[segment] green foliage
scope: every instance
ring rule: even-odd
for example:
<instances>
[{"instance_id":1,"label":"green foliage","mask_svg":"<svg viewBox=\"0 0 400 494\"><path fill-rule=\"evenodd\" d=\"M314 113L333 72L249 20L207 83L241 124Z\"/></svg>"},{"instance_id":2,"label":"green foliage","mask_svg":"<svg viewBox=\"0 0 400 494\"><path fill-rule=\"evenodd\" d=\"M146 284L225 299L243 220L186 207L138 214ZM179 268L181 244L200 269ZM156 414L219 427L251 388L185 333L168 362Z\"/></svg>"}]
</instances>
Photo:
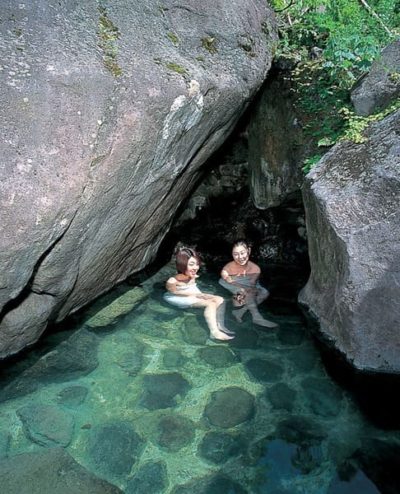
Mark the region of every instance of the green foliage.
<instances>
[{"instance_id":1,"label":"green foliage","mask_svg":"<svg viewBox=\"0 0 400 494\"><path fill-rule=\"evenodd\" d=\"M357 115L352 111L347 108L343 108L341 111L343 118L347 121L343 135L339 138L342 140L350 140L356 143L362 143L366 141L366 138L364 132L371 123L379 121L400 108L400 98L397 101L383 111L364 117Z\"/></svg>"},{"instance_id":2,"label":"green foliage","mask_svg":"<svg viewBox=\"0 0 400 494\"><path fill-rule=\"evenodd\" d=\"M208 36L201 39L201 43L202 47L208 51L209 53L214 54L218 52L218 49L216 44L216 40L214 37Z\"/></svg>"},{"instance_id":3,"label":"green foliage","mask_svg":"<svg viewBox=\"0 0 400 494\"><path fill-rule=\"evenodd\" d=\"M302 116L306 136L313 139L317 147L328 147L344 136L357 138L355 142L359 142L364 119L351 117L349 90L362 74L368 70L373 60L377 58L382 48L400 34L400 10L398 0L368 0L369 10L358 0L294 0L272 0L271 4L277 13L279 26L280 40L276 53L276 58L288 60L295 67L290 76L296 105ZM310 165L318 161L311 157L303 169L308 171ZM393 74L394 79L398 74Z\"/></svg>"},{"instance_id":4,"label":"green foliage","mask_svg":"<svg viewBox=\"0 0 400 494\"><path fill-rule=\"evenodd\" d=\"M314 165L318 163L318 161L322 158L322 154L316 154L304 160L304 166L302 167L302 171L306 174L311 170Z\"/></svg>"},{"instance_id":5,"label":"green foliage","mask_svg":"<svg viewBox=\"0 0 400 494\"><path fill-rule=\"evenodd\" d=\"M177 73L181 75L185 75L187 74L187 70L185 68L174 62L168 62L164 65L166 65L166 68Z\"/></svg>"},{"instance_id":6,"label":"green foliage","mask_svg":"<svg viewBox=\"0 0 400 494\"><path fill-rule=\"evenodd\" d=\"M178 45L179 43L179 39L177 35L173 32L168 32L167 35L170 40L174 45Z\"/></svg>"},{"instance_id":7,"label":"green foliage","mask_svg":"<svg viewBox=\"0 0 400 494\"><path fill-rule=\"evenodd\" d=\"M99 6L98 9L99 13L98 28L97 32L98 40L98 44L103 53L103 62L106 69L116 77L122 76L122 71L117 62L117 56L118 50L117 41L120 37L120 33L118 29L109 18L105 8Z\"/></svg>"}]
</instances>

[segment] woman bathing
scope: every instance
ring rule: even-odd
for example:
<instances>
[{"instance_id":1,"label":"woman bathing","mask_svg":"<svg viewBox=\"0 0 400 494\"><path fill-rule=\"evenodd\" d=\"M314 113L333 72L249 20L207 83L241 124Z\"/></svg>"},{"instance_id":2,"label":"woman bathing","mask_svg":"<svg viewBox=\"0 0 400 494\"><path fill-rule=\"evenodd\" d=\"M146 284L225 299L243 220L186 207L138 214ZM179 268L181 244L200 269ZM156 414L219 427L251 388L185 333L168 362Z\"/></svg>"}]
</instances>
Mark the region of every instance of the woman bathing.
<instances>
[{"instance_id":1,"label":"woman bathing","mask_svg":"<svg viewBox=\"0 0 400 494\"><path fill-rule=\"evenodd\" d=\"M209 329L211 337L218 340L229 340L233 338L232 334L224 325L224 318L225 306L224 299L219 296L201 292L196 283L200 266L200 260L199 256L193 249L182 247L176 252L176 266L178 273L167 280L166 285L167 291L164 295L164 299L169 303L180 308L186 308L193 307L204 308L204 316Z\"/></svg>"},{"instance_id":2,"label":"woman bathing","mask_svg":"<svg viewBox=\"0 0 400 494\"><path fill-rule=\"evenodd\" d=\"M224 266L221 272L221 278L219 282L222 286L234 294L233 303L236 309L232 312L238 322L242 322L242 318L247 311L250 311L254 323L258 325L270 328L276 328L278 325L263 318L257 306L265 300L269 295L268 290L260 285L258 280L260 276L261 271L258 265L249 260L251 250L246 241L240 240L233 245L232 254L233 260Z\"/></svg>"}]
</instances>

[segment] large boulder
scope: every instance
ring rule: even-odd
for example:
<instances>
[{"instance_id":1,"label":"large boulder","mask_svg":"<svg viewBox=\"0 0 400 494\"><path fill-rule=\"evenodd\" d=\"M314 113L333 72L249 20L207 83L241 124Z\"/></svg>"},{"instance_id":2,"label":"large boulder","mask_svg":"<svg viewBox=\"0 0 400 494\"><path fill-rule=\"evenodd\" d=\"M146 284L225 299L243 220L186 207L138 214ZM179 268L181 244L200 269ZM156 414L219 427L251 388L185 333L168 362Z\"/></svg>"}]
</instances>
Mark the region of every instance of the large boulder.
<instances>
[{"instance_id":1,"label":"large boulder","mask_svg":"<svg viewBox=\"0 0 400 494\"><path fill-rule=\"evenodd\" d=\"M348 359L357 369L396 373L400 372L400 241L400 110L368 128L366 135L367 139L363 144L342 142L333 147L307 176L303 192L306 211L311 269L311 277L298 298L319 320L321 331Z\"/></svg>"},{"instance_id":2,"label":"large boulder","mask_svg":"<svg viewBox=\"0 0 400 494\"><path fill-rule=\"evenodd\" d=\"M356 113L363 116L367 116L387 106L400 95L400 39L390 44L382 51L381 55L372 65L368 73L358 81L352 90L351 95L351 99Z\"/></svg>"},{"instance_id":3,"label":"large boulder","mask_svg":"<svg viewBox=\"0 0 400 494\"><path fill-rule=\"evenodd\" d=\"M306 154L307 144L302 127L302 117L295 104L295 95L287 73L276 70L268 79L260 92L257 102L251 115L248 130L249 141L248 145L249 151L248 157L251 195L254 205L261 210L283 205L294 193L299 192L303 177L302 166Z\"/></svg>"},{"instance_id":4,"label":"large boulder","mask_svg":"<svg viewBox=\"0 0 400 494\"><path fill-rule=\"evenodd\" d=\"M270 65L276 32L273 14L264 0L220 0L179 0L109 1L102 6L97 1L34 0L25 3L7 2L2 6L0 37L2 55L0 77L0 109L2 140L0 146L0 319L0 357L11 355L37 340L50 320L61 320L151 261L168 229L181 202L187 197L198 178L201 165L225 139L263 81Z\"/></svg>"}]
</instances>

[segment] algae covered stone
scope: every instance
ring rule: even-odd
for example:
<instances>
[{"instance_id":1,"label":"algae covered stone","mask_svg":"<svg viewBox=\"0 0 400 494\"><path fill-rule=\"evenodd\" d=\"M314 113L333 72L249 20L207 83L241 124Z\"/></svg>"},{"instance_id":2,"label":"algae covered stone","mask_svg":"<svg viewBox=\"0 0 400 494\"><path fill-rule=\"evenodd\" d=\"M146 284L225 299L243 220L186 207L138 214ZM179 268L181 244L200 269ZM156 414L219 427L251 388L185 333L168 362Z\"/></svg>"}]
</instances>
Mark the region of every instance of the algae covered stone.
<instances>
[{"instance_id":1,"label":"algae covered stone","mask_svg":"<svg viewBox=\"0 0 400 494\"><path fill-rule=\"evenodd\" d=\"M211 346L203 348L198 351L200 358L210 365L215 368L222 368L231 366L238 362L238 357L228 348L220 346Z\"/></svg>"},{"instance_id":2,"label":"algae covered stone","mask_svg":"<svg viewBox=\"0 0 400 494\"><path fill-rule=\"evenodd\" d=\"M178 451L193 441L195 432L195 427L193 422L188 418L176 415L171 415L162 417L158 425L158 434L157 441L160 446L172 452Z\"/></svg>"},{"instance_id":3,"label":"algae covered stone","mask_svg":"<svg viewBox=\"0 0 400 494\"><path fill-rule=\"evenodd\" d=\"M229 387L212 393L210 401L205 408L204 415L212 425L224 428L228 428L236 426L253 418L255 411L255 401L254 396L242 388L236 387Z\"/></svg>"},{"instance_id":4,"label":"algae covered stone","mask_svg":"<svg viewBox=\"0 0 400 494\"><path fill-rule=\"evenodd\" d=\"M341 389L330 382L328 379L310 377L303 380L301 384L302 386L304 395L307 402L312 411L316 414L325 417L334 417L339 414L341 407L341 402L343 397L343 393Z\"/></svg>"},{"instance_id":5,"label":"algae covered stone","mask_svg":"<svg viewBox=\"0 0 400 494\"><path fill-rule=\"evenodd\" d=\"M246 362L245 365L251 376L255 379L262 382L272 382L280 380L283 374L284 370L282 366L276 362L273 362L269 360L254 358Z\"/></svg>"},{"instance_id":6,"label":"algae covered stone","mask_svg":"<svg viewBox=\"0 0 400 494\"><path fill-rule=\"evenodd\" d=\"M127 291L90 317L85 323L88 326L92 328L97 328L106 326L115 323L119 317L128 313L144 301L148 295L141 287L136 287Z\"/></svg>"},{"instance_id":7,"label":"algae covered stone","mask_svg":"<svg viewBox=\"0 0 400 494\"><path fill-rule=\"evenodd\" d=\"M146 408L150 410L161 409L173 407L178 403L178 398L183 399L191 387L187 380L177 372L172 373L145 375L143 378L143 392L141 400L141 404Z\"/></svg>"},{"instance_id":8,"label":"algae covered stone","mask_svg":"<svg viewBox=\"0 0 400 494\"><path fill-rule=\"evenodd\" d=\"M73 408L82 404L86 398L88 393L88 389L84 386L78 385L73 385L75 386L70 386L64 389L58 393L57 398L58 403L65 406Z\"/></svg>"},{"instance_id":9,"label":"algae covered stone","mask_svg":"<svg viewBox=\"0 0 400 494\"><path fill-rule=\"evenodd\" d=\"M143 441L133 428L128 422L119 421L100 425L91 430L88 447L88 451L92 461L98 470L116 476L123 476L128 474L140 455L143 447Z\"/></svg>"},{"instance_id":10,"label":"algae covered stone","mask_svg":"<svg viewBox=\"0 0 400 494\"><path fill-rule=\"evenodd\" d=\"M53 446L60 445L65 447L69 445L72 437L74 426L74 420L72 416L55 406L51 405L32 404L19 408L16 412L22 423L25 434L32 442L45 446Z\"/></svg>"},{"instance_id":11,"label":"algae covered stone","mask_svg":"<svg viewBox=\"0 0 400 494\"><path fill-rule=\"evenodd\" d=\"M35 452L21 454L0 461L1 493L7 494L124 494L119 488L102 479L97 477L78 463L62 448L51 448Z\"/></svg>"},{"instance_id":12,"label":"algae covered stone","mask_svg":"<svg viewBox=\"0 0 400 494\"><path fill-rule=\"evenodd\" d=\"M172 492L172 494L247 494L247 491L239 484L226 476L220 475L216 475L208 477L195 479L186 484L176 487Z\"/></svg>"},{"instance_id":13,"label":"algae covered stone","mask_svg":"<svg viewBox=\"0 0 400 494\"><path fill-rule=\"evenodd\" d=\"M161 494L165 492L165 489L168 485L167 469L164 462L159 461L157 462L151 462L144 464L128 482L126 487L125 494Z\"/></svg>"},{"instance_id":14,"label":"algae covered stone","mask_svg":"<svg viewBox=\"0 0 400 494\"><path fill-rule=\"evenodd\" d=\"M266 396L269 400L272 405L274 409L281 409L285 410L289 412L293 410L296 398L297 392L293 389L289 387L286 383L282 382L276 384L266 391Z\"/></svg>"},{"instance_id":15,"label":"algae covered stone","mask_svg":"<svg viewBox=\"0 0 400 494\"><path fill-rule=\"evenodd\" d=\"M225 432L219 432L213 431L206 434L199 446L198 453L201 457L215 464L222 464L231 458L237 456L245 450L245 441L241 438Z\"/></svg>"}]
</instances>

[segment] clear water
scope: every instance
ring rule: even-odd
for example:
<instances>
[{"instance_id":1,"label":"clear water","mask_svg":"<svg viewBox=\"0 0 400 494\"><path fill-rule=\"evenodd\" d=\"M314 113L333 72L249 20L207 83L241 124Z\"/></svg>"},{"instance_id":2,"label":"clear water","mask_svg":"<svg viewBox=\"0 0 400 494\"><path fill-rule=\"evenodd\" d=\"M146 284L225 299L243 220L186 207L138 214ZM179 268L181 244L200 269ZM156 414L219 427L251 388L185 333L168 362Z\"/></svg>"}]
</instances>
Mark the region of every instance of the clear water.
<instances>
[{"instance_id":1,"label":"clear water","mask_svg":"<svg viewBox=\"0 0 400 494\"><path fill-rule=\"evenodd\" d=\"M400 432L380 430L368 422L350 395L328 377L312 339L308 335L301 316L295 307L273 307L268 301L261 310L266 317L280 324L279 330L267 330L253 326L249 317L239 325L227 311L226 325L237 332L236 338L227 344L209 340L201 310L180 310L170 307L162 300L163 282L167 276L167 267L136 288L123 286L91 307L76 328L48 336L38 348L28 354L24 360L9 366L3 373L0 395L0 455L7 457L61 445L86 469L129 493L180 493L365 494L398 492L393 474L400 443ZM226 295L212 276L202 274L200 285L203 290ZM81 361L73 362L69 354L59 360L72 341L72 354L79 348ZM387 464L391 465L390 475L384 471Z\"/></svg>"}]
</instances>

